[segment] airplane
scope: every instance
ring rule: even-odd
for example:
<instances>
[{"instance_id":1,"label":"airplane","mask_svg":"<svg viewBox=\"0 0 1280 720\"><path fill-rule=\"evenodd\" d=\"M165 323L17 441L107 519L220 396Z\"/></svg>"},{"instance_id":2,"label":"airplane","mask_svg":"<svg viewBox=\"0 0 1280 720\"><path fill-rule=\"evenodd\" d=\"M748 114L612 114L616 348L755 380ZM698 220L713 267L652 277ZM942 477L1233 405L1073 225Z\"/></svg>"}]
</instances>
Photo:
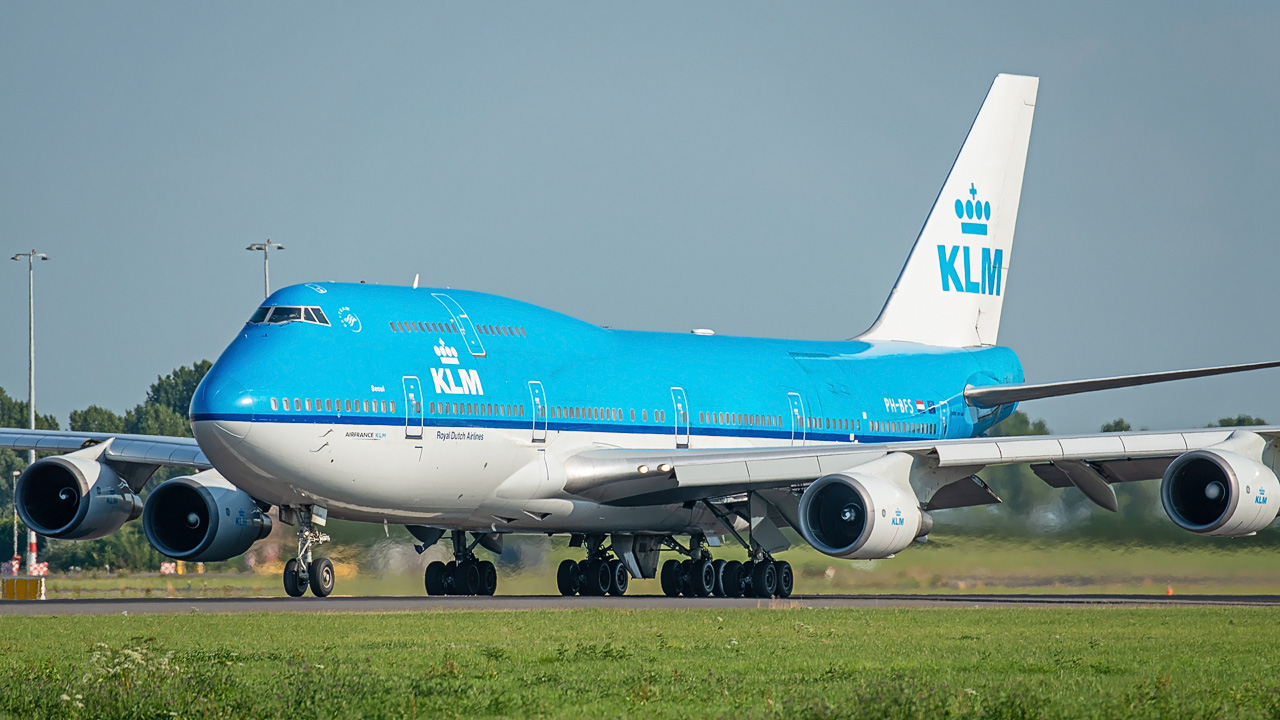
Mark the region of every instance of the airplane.
<instances>
[{"instance_id":1,"label":"airplane","mask_svg":"<svg viewBox=\"0 0 1280 720\"><path fill-rule=\"evenodd\" d=\"M65 431L0 430L0 447L66 453L37 460L17 480L16 504L24 524L47 537L83 540L105 537L140 516L148 542L171 559L214 562L239 556L271 531L272 516L296 529L298 554L285 564L282 581L289 596L328 596L336 586L333 563L317 554L328 518L405 526L421 552L448 536L453 560L429 562L423 577L426 594L493 595L497 568L476 551L500 552L508 533L566 535L584 559L563 561L555 572L563 595L622 595L633 578L657 578L668 596L788 597L794 589L794 571L776 556L790 547L788 526L819 551L838 558L888 559L929 535L935 511L1001 502L977 474L987 466L1026 462L1051 487L1077 487L1097 505L1115 511L1114 483L1161 478L1161 505L1176 524L1195 534L1231 537L1253 534L1276 519L1279 427L994 438L984 436L1022 401L1279 366L1270 362L1048 383L1027 383L1015 352L996 345L1039 79L999 74L993 83L876 322L849 341L817 341L629 331L599 327L553 311L493 294L438 288L319 282L280 288L257 308L197 387L189 410L194 439ZM159 466L193 466L201 472L164 481L142 502L141 487ZM742 546L744 561L711 558L722 541Z\"/></svg>"}]
</instances>

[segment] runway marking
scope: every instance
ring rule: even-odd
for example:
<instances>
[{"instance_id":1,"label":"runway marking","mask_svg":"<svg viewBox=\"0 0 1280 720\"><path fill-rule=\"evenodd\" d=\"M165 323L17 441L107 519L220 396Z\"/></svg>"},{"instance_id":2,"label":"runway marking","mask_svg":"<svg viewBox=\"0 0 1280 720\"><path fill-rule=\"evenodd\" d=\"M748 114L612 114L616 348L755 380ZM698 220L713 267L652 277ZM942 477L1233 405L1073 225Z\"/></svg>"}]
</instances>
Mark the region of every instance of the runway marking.
<instances>
[{"instance_id":1,"label":"runway marking","mask_svg":"<svg viewBox=\"0 0 1280 720\"><path fill-rule=\"evenodd\" d=\"M794 596L788 599L670 598L660 595L612 597L516 596L479 597L423 596L399 596L304 598L271 597L255 598L219 598L79 599L0 602L0 615L130 615L192 613L269 613L273 612L360 613L513 610L533 611L591 608L642 609L806 609L822 608L1061 607L1120 608L1234 606L1280 606L1280 595L1116 595L1104 594L1036 595L1032 594L934 595L882 594L878 595L822 595Z\"/></svg>"}]
</instances>

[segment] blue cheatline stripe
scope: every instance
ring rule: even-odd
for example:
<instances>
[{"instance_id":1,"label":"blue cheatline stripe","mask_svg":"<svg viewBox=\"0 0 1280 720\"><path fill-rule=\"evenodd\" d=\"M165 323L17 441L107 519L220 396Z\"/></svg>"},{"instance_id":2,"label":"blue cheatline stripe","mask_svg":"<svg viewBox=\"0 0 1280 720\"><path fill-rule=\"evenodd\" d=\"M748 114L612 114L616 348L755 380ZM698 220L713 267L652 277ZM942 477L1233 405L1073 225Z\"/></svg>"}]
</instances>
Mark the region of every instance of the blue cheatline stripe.
<instances>
[{"instance_id":1,"label":"blue cheatline stripe","mask_svg":"<svg viewBox=\"0 0 1280 720\"><path fill-rule=\"evenodd\" d=\"M192 414L191 421L230 421L287 424L305 424L330 425L334 424L380 426L391 428L405 428L405 421L403 417L318 415L299 413L251 416L247 414L218 413ZM662 425L600 424L596 423L551 421L547 426L548 432L580 432L626 434L674 435L673 427ZM500 429L532 432L532 420L501 420L489 417L450 417L423 418L423 429L448 428ZM790 430L767 430L754 428L690 427L690 436L697 437L752 438L776 440L780 443L790 443L793 437ZM865 433L852 433L859 443L867 444L930 439L928 435L889 435ZM807 441L837 443L851 443L849 433L809 430L804 437Z\"/></svg>"},{"instance_id":2,"label":"blue cheatline stripe","mask_svg":"<svg viewBox=\"0 0 1280 720\"><path fill-rule=\"evenodd\" d=\"M962 234L987 235L987 224L983 223L972 223L962 222L961 225Z\"/></svg>"}]
</instances>

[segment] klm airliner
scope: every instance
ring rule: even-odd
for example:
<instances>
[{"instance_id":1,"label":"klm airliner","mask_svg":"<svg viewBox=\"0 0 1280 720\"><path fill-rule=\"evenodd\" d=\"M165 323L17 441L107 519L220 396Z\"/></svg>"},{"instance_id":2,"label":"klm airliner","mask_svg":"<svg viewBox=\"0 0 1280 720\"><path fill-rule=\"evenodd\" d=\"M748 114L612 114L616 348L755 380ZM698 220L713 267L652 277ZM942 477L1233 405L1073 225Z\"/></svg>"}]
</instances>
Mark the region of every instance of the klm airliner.
<instances>
[{"instance_id":1,"label":"klm airliner","mask_svg":"<svg viewBox=\"0 0 1280 720\"><path fill-rule=\"evenodd\" d=\"M297 530L298 550L282 573L287 594L327 596L334 590L333 564L317 554L328 518L405 526L423 550L448 536L454 560L428 564L424 580L427 594L494 594L496 567L476 551L500 552L508 533L567 534L584 559L561 563L556 578L562 594L622 595L631 578L659 578L667 595L788 596L794 587L790 564L776 557L790 546L788 526L819 551L841 558L888 558L928 535L934 511L1001 501L976 474L991 464L1028 463L1053 487L1076 487L1099 506L1116 510L1113 483L1162 478L1162 506L1177 524L1194 533L1222 536L1250 535L1275 520L1279 427L989 439L983 434L1026 400L1277 366L1274 362L1052 383L1026 383L1016 354L997 343L1038 83L1034 77L997 76L875 325L851 340L832 342L639 332L602 328L543 308L491 294L439 288L313 282L280 289L255 311L200 384L189 409L195 440L72 432L0 431L0 446L67 452L35 462L17 481L17 506L26 525L51 538L90 539L106 536L139 516L150 544L170 558L208 562L236 557L269 532L273 516ZM137 493L161 465L194 466L203 471L161 483L143 503ZM724 545L741 546L742 560L711 557Z\"/></svg>"}]
</instances>

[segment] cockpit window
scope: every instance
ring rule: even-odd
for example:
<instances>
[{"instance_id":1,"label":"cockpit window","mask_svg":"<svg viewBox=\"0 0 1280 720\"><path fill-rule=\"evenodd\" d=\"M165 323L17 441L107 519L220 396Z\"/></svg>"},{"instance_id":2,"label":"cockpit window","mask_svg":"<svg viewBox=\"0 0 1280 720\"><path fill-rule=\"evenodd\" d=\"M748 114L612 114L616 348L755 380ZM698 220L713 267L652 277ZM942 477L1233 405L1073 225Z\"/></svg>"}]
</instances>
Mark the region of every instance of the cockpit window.
<instances>
[{"instance_id":1,"label":"cockpit window","mask_svg":"<svg viewBox=\"0 0 1280 720\"><path fill-rule=\"evenodd\" d=\"M273 309L269 321L272 324L284 323L294 321L299 321L303 319L303 308L288 306L280 306Z\"/></svg>"},{"instance_id":2,"label":"cockpit window","mask_svg":"<svg viewBox=\"0 0 1280 720\"><path fill-rule=\"evenodd\" d=\"M292 322L303 322L330 326L328 319L319 307L278 306L272 307L267 306L258 308L249 319L249 323L282 324Z\"/></svg>"}]
</instances>

